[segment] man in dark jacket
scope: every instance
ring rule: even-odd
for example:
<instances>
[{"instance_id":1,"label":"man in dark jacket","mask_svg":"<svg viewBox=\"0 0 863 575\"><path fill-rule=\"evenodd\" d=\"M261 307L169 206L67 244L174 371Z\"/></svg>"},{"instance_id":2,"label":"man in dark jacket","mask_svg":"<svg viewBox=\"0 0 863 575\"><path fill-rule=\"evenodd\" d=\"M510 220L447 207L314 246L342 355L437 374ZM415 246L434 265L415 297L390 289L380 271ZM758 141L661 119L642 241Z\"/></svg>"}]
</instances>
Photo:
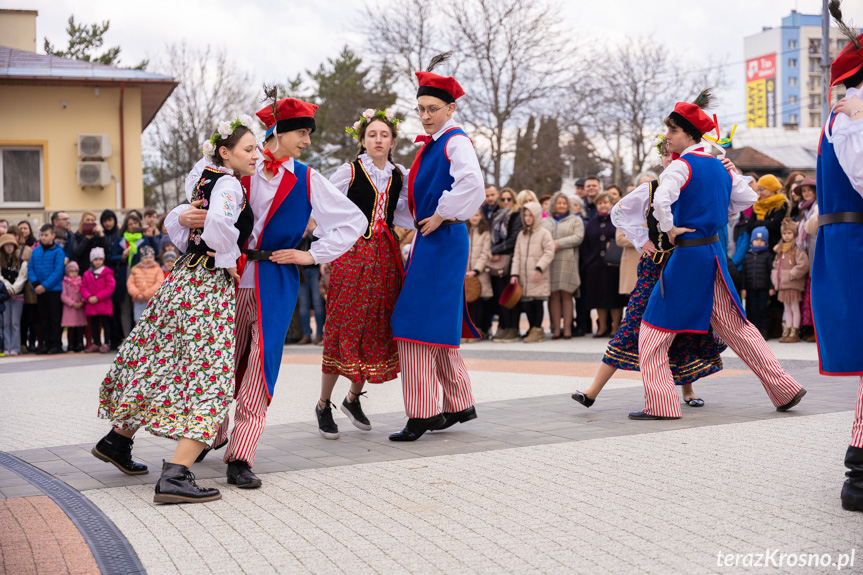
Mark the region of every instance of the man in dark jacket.
<instances>
[{"instance_id":1,"label":"man in dark jacket","mask_svg":"<svg viewBox=\"0 0 863 575\"><path fill-rule=\"evenodd\" d=\"M744 288L740 294L745 300L747 317L758 328L765 340L767 340L769 323L768 304L768 297L775 294L771 281L771 274L773 263L773 253L768 249L769 239L769 234L766 227L760 226L753 229L749 248L743 261Z\"/></svg>"},{"instance_id":2,"label":"man in dark jacket","mask_svg":"<svg viewBox=\"0 0 863 575\"><path fill-rule=\"evenodd\" d=\"M62 329L61 325L62 311L61 291L65 265L65 253L55 241L54 227L49 224L44 224L40 230L40 245L33 250L28 266L28 278L34 289L37 296L37 305L43 333L43 346L35 353L40 354L57 354L63 352L61 340Z\"/></svg>"}]
</instances>

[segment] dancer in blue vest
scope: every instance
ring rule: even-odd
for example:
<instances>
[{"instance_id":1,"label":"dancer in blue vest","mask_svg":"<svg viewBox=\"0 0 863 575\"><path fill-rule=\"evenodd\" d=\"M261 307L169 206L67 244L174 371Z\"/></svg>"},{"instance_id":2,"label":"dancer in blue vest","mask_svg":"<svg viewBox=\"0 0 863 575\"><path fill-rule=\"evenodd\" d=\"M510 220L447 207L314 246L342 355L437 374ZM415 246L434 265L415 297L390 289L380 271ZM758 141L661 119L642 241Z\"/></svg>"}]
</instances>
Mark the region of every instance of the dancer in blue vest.
<instances>
[{"instance_id":1,"label":"dancer in blue vest","mask_svg":"<svg viewBox=\"0 0 863 575\"><path fill-rule=\"evenodd\" d=\"M863 98L863 34L857 35L842 22L841 13L835 3L831 3L831 12L849 41L831 65L831 87L841 83L847 88L846 96L836 104L821 133L817 162L817 177L819 224L813 259L811 288L813 316L817 339L821 374L837 376L859 376L859 389L856 402L851 441L845 455L846 480L841 491L841 503L845 510L863 511L863 360L859 351L863 348L863 308L860 303L863 281L860 270L863 265L863 121Z\"/></svg>"},{"instance_id":2,"label":"dancer in blue vest","mask_svg":"<svg viewBox=\"0 0 863 575\"><path fill-rule=\"evenodd\" d=\"M417 107L426 135L416 137L423 143L409 171L407 206L412 217L408 224L418 228L406 268L406 277L392 316L393 335L398 344L406 411L409 419L403 431L390 435L392 441L414 441L431 429L445 429L458 422L464 422L477 418L468 373L458 349L462 337L480 337L465 311L464 276L468 261L469 243L465 221L472 216L484 201L484 184L478 161L471 141L452 119L457 99L465 93L455 79L434 74L431 70L450 55L435 56L427 71L415 72L418 79ZM439 384L443 390L442 414L438 391ZM400 209L396 214L396 224L401 225L399 218Z\"/></svg>"},{"instance_id":3,"label":"dancer in blue vest","mask_svg":"<svg viewBox=\"0 0 863 575\"><path fill-rule=\"evenodd\" d=\"M367 228L367 221L361 211L318 172L297 161L315 129L314 114L318 106L290 98L276 101L275 90L267 89L267 97L273 101L256 114L266 128L262 158L258 161L254 175L242 179L254 214L254 226L243 253L247 259L237 293L235 373L236 420L228 443L229 420L225 418L212 445L217 449L228 442L225 457L228 483L243 488L258 488L262 482L252 471L258 440L265 427L267 407L272 399L280 367L285 338L297 300L299 283L299 265L330 262L346 252ZM193 208L179 207L164 221L173 238L177 226L188 226L199 213ZM313 210L318 225L314 233L320 238L308 252L296 250Z\"/></svg>"},{"instance_id":4,"label":"dancer in blue vest","mask_svg":"<svg viewBox=\"0 0 863 575\"><path fill-rule=\"evenodd\" d=\"M701 93L695 103L678 102L666 120L668 149L678 156L660 176L654 199L654 212L660 228L675 245L674 255L665 268L649 299L639 332L639 362L645 389L645 408L629 414L631 419L678 419L681 415L680 402L669 365L669 349L677 333L706 333L711 327L758 376L777 410L786 411L798 403L806 392L782 368L756 328L747 320L727 269L725 249L719 242L718 230L727 224L728 214L744 210L755 202L756 197L746 181L726 170L719 159L697 150L704 134L717 128L703 110L711 101L709 91Z\"/></svg>"}]
</instances>

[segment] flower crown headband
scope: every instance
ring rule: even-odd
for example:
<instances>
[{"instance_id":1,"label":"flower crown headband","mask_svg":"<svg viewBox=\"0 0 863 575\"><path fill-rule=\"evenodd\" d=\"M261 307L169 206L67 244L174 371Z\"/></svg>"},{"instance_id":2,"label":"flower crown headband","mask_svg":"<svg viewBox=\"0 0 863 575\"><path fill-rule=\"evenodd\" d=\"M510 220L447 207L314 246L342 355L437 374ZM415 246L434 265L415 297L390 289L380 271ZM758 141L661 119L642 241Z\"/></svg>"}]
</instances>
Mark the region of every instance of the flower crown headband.
<instances>
[{"instance_id":1,"label":"flower crown headband","mask_svg":"<svg viewBox=\"0 0 863 575\"><path fill-rule=\"evenodd\" d=\"M216 143L221 139L226 139L230 137L236 129L242 126L251 129L253 121L250 115L243 114L231 121L225 121L219 122L215 133L203 144L202 149L203 155L212 158L216 148Z\"/></svg>"},{"instance_id":2,"label":"flower crown headband","mask_svg":"<svg viewBox=\"0 0 863 575\"><path fill-rule=\"evenodd\" d=\"M362 126L371 122L375 118L391 123L395 129L396 135L399 133L401 120L397 118L391 109L382 110L366 109L358 121L351 126L345 128L345 132L349 134L361 145L359 134Z\"/></svg>"},{"instance_id":3,"label":"flower crown headband","mask_svg":"<svg viewBox=\"0 0 863 575\"><path fill-rule=\"evenodd\" d=\"M664 134L657 135L657 140L654 146L659 156L662 156L662 148L666 141L666 138Z\"/></svg>"}]
</instances>

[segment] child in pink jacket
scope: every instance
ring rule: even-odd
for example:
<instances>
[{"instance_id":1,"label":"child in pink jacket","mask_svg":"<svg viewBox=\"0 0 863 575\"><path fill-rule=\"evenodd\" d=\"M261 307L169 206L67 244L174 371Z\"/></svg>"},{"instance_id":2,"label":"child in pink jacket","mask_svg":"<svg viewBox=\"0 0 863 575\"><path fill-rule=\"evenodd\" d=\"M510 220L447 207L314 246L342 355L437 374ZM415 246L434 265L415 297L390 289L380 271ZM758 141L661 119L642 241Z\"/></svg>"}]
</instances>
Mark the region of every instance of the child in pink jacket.
<instances>
[{"instance_id":1,"label":"child in pink jacket","mask_svg":"<svg viewBox=\"0 0 863 575\"><path fill-rule=\"evenodd\" d=\"M83 342L84 328L86 327L87 321L84 310L84 300L81 294L82 279L79 273L79 266L74 260L65 265L65 275L62 281L61 300L64 306L62 315L61 326L67 328L67 351L76 353L84 350Z\"/></svg>"},{"instance_id":2,"label":"child in pink jacket","mask_svg":"<svg viewBox=\"0 0 863 575\"><path fill-rule=\"evenodd\" d=\"M85 315L89 317L93 341L92 345L84 351L88 353L100 351L106 354L109 350L109 343L111 335L111 325L113 313L112 297L115 287L115 280L112 270L104 266L105 257L104 248L96 247L91 250L90 254L91 268L85 272L81 287L81 294L85 300ZM101 332L104 328L105 335L104 344L101 344Z\"/></svg>"}]
</instances>

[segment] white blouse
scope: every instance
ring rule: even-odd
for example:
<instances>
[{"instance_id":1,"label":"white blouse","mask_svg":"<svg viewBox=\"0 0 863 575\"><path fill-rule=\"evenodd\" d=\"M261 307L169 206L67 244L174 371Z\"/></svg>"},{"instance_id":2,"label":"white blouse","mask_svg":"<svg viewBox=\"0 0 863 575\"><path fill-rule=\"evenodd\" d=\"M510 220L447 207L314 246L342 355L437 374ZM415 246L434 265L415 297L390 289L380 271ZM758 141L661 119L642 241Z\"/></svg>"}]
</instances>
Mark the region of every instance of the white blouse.
<instances>
[{"instance_id":1,"label":"white blouse","mask_svg":"<svg viewBox=\"0 0 863 575\"><path fill-rule=\"evenodd\" d=\"M674 225L671 206L679 197L682 188L690 178L690 169L689 164L677 158L659 175L659 185L654 194L654 212L662 232L668 232ZM743 211L755 203L758 195L749 187L748 180L736 173L732 173L732 189L728 212L733 213ZM699 143L685 149L681 156L703 149L703 145Z\"/></svg>"},{"instance_id":2,"label":"white blouse","mask_svg":"<svg viewBox=\"0 0 863 575\"><path fill-rule=\"evenodd\" d=\"M485 200L484 181L475 150L470 139L465 136L455 136L448 140L445 151L447 157L450 161L450 173L454 180L452 188L443 192L436 211L444 219L466 220L473 216ZM454 120L450 118L444 126L431 137L436 141L448 130L457 126Z\"/></svg>"},{"instance_id":3,"label":"white blouse","mask_svg":"<svg viewBox=\"0 0 863 575\"><path fill-rule=\"evenodd\" d=\"M383 169L379 169L368 154L363 154L358 157L375 188L380 192L386 190L394 169L398 168L402 175L403 182L400 190L398 190L399 198L406 200L400 204L410 222L408 227L413 228L413 219L407 211L406 203L408 184L408 171L401 165L396 165L388 161ZM343 194L347 196L353 173L351 163L347 163L340 166L330 178L330 183ZM372 222L385 221L387 214L387 198L384 194L380 194L374 212Z\"/></svg>"},{"instance_id":4,"label":"white blouse","mask_svg":"<svg viewBox=\"0 0 863 575\"><path fill-rule=\"evenodd\" d=\"M194 167L185 180L186 199L190 202L195 190L206 168L226 173L231 177L221 177L212 189L207 210L207 214L201 239L215 252L215 267L226 268L235 266L241 252L237 244L239 232L235 225L243 208L245 197L243 188L231 170L214 164L206 158L202 158ZM175 213L173 211L165 220L165 225L173 243L182 251L187 251L190 230L179 225L178 219L170 217Z\"/></svg>"},{"instance_id":5,"label":"white blouse","mask_svg":"<svg viewBox=\"0 0 863 575\"><path fill-rule=\"evenodd\" d=\"M611 211L611 217L615 228L620 229L632 245L640 253L643 246L649 238L648 229L644 226L649 202L649 191L650 183L646 182L640 185L630 192L615 204Z\"/></svg>"},{"instance_id":6,"label":"white blouse","mask_svg":"<svg viewBox=\"0 0 863 575\"><path fill-rule=\"evenodd\" d=\"M863 154L863 120L853 121L847 114L841 113L837 115L830 130L829 121L825 129L825 134L829 142L833 144L840 165L857 192L863 195L863 163L860 159ZM856 88L848 88L846 92L846 98L863 98L863 93Z\"/></svg>"}]
</instances>

